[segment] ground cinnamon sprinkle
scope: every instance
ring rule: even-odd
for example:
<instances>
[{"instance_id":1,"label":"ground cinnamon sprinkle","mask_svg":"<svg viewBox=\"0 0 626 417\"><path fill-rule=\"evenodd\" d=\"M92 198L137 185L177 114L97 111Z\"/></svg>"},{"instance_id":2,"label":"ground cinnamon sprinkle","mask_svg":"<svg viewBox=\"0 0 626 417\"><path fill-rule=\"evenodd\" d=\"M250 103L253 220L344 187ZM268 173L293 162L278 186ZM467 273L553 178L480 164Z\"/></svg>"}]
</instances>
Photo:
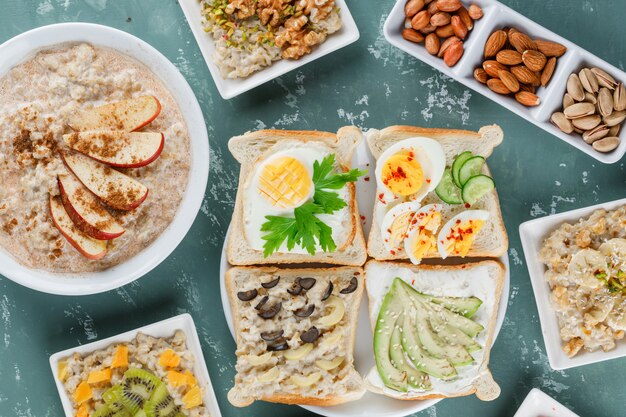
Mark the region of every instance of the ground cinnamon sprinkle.
<instances>
[{"instance_id":1,"label":"ground cinnamon sprinkle","mask_svg":"<svg viewBox=\"0 0 626 417\"><path fill-rule=\"evenodd\" d=\"M108 159L116 156L125 146L130 146L130 140L126 135L121 139L107 132L102 132L94 137L95 140L86 141L82 140L79 133L72 133L67 140L68 146L82 153L96 156Z\"/></svg>"},{"instance_id":2,"label":"ground cinnamon sprinkle","mask_svg":"<svg viewBox=\"0 0 626 417\"><path fill-rule=\"evenodd\" d=\"M18 223L17 219L14 218L6 222L2 225L2 230L6 232L7 234L11 235L13 234L13 230L18 224Z\"/></svg>"}]
</instances>

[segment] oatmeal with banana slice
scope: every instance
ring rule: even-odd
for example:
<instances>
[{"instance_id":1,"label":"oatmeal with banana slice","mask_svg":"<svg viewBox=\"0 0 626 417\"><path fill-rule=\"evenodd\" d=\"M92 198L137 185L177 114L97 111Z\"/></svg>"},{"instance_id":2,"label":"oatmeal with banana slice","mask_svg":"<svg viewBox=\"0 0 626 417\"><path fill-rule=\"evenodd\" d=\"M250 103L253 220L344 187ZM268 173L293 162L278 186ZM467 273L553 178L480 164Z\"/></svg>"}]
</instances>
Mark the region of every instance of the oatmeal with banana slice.
<instances>
[{"instance_id":1,"label":"oatmeal with banana slice","mask_svg":"<svg viewBox=\"0 0 626 417\"><path fill-rule=\"evenodd\" d=\"M0 183L0 247L20 263L30 268L66 273L99 271L118 264L135 255L154 241L173 220L187 186L190 167L190 139L181 111L172 96L156 75L140 62L115 50L84 44L63 44L41 51L0 78Z\"/></svg>"},{"instance_id":2,"label":"oatmeal with banana slice","mask_svg":"<svg viewBox=\"0 0 626 417\"><path fill-rule=\"evenodd\" d=\"M552 305L557 314L564 351L569 357L573 357L583 349L591 352L601 348L605 351L614 350L617 340L623 339L626 331L626 205L613 211L597 210L592 215L573 224L565 223L560 226L547 237L540 252L540 258L547 268L545 277L550 286Z\"/></svg>"}]
</instances>

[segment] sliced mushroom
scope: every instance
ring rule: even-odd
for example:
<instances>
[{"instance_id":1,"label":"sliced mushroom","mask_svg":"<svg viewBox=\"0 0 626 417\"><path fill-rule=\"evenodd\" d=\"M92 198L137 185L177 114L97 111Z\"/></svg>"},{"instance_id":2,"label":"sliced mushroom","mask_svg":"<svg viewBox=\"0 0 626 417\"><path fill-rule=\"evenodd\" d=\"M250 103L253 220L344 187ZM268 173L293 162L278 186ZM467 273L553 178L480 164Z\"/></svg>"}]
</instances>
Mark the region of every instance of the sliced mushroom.
<instances>
[{"instance_id":1,"label":"sliced mushroom","mask_svg":"<svg viewBox=\"0 0 626 417\"><path fill-rule=\"evenodd\" d=\"M266 304L269 299L269 296L264 296L254 308L257 310L259 310Z\"/></svg>"},{"instance_id":2,"label":"sliced mushroom","mask_svg":"<svg viewBox=\"0 0 626 417\"><path fill-rule=\"evenodd\" d=\"M313 313L315 309L315 305L313 304L308 304L310 305L301 308L294 311L294 313L297 317L301 317L303 318L308 317Z\"/></svg>"},{"instance_id":3,"label":"sliced mushroom","mask_svg":"<svg viewBox=\"0 0 626 417\"><path fill-rule=\"evenodd\" d=\"M271 331L261 332L260 337L264 340L269 342L274 341L282 337L284 333L284 330L278 330L274 331Z\"/></svg>"},{"instance_id":4,"label":"sliced mushroom","mask_svg":"<svg viewBox=\"0 0 626 417\"><path fill-rule=\"evenodd\" d=\"M296 296L300 294L302 292L303 288L298 282L296 282L286 291L290 294Z\"/></svg>"},{"instance_id":5,"label":"sliced mushroom","mask_svg":"<svg viewBox=\"0 0 626 417\"><path fill-rule=\"evenodd\" d=\"M353 292L357 289L358 285L358 280L356 277L352 277L348 286L340 291L341 294L349 294Z\"/></svg>"},{"instance_id":6,"label":"sliced mushroom","mask_svg":"<svg viewBox=\"0 0 626 417\"><path fill-rule=\"evenodd\" d=\"M280 279L280 277L277 277L277 278L266 283L263 283L261 284L263 288L270 289L274 287L279 283Z\"/></svg>"},{"instance_id":7,"label":"sliced mushroom","mask_svg":"<svg viewBox=\"0 0 626 417\"><path fill-rule=\"evenodd\" d=\"M323 295L321 299L321 301L324 301L330 297L330 295L332 295L334 288L334 286L332 282L329 282L329 284Z\"/></svg>"},{"instance_id":8,"label":"sliced mushroom","mask_svg":"<svg viewBox=\"0 0 626 417\"><path fill-rule=\"evenodd\" d=\"M276 316L280 311L282 307L282 303L278 302L272 306L267 309L263 310L261 310L258 314L261 318L266 319L270 319Z\"/></svg>"},{"instance_id":9,"label":"sliced mushroom","mask_svg":"<svg viewBox=\"0 0 626 417\"><path fill-rule=\"evenodd\" d=\"M316 279L314 278L308 277L306 278L299 278L295 281L306 290L307 290L311 289L316 283Z\"/></svg>"},{"instance_id":10,"label":"sliced mushroom","mask_svg":"<svg viewBox=\"0 0 626 417\"><path fill-rule=\"evenodd\" d=\"M268 344L267 349L267 351L279 351L288 350L289 346L285 338L279 338L279 339L274 342L275 343Z\"/></svg>"},{"instance_id":11,"label":"sliced mushroom","mask_svg":"<svg viewBox=\"0 0 626 417\"><path fill-rule=\"evenodd\" d=\"M305 343L313 343L319 338L320 334L319 330L314 326L308 330L300 335L300 339Z\"/></svg>"},{"instance_id":12,"label":"sliced mushroom","mask_svg":"<svg viewBox=\"0 0 626 417\"><path fill-rule=\"evenodd\" d=\"M257 297L258 293L259 292L255 289L251 289L253 290L245 291L241 291L237 293L237 297L242 301L249 301Z\"/></svg>"}]
</instances>

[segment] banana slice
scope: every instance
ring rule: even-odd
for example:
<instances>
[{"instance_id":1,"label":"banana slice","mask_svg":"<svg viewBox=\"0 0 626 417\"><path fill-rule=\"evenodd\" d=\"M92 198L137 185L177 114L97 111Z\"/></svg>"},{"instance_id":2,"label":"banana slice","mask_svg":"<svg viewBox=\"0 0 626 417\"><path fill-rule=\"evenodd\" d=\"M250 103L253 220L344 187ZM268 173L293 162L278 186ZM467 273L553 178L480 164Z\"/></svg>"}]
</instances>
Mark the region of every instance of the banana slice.
<instances>
[{"instance_id":1,"label":"banana slice","mask_svg":"<svg viewBox=\"0 0 626 417\"><path fill-rule=\"evenodd\" d=\"M606 256L610 257L614 257L617 259L626 259L626 239L618 238L614 238L602 244L599 248L600 253Z\"/></svg>"},{"instance_id":2,"label":"banana slice","mask_svg":"<svg viewBox=\"0 0 626 417\"><path fill-rule=\"evenodd\" d=\"M340 322L343 317L345 313L345 305L342 299L335 296L331 296L328 300L328 306L332 309L331 313L325 316L320 318L317 323L320 326L325 327L329 327L334 325Z\"/></svg>"},{"instance_id":3,"label":"banana slice","mask_svg":"<svg viewBox=\"0 0 626 417\"><path fill-rule=\"evenodd\" d=\"M280 373L278 368L276 367L272 367L274 368L271 368L266 372L260 375L257 379L260 382L264 383L271 382L277 379Z\"/></svg>"},{"instance_id":4,"label":"banana slice","mask_svg":"<svg viewBox=\"0 0 626 417\"><path fill-rule=\"evenodd\" d=\"M605 320L614 307L615 299L611 297L602 296L600 297L596 297L593 302L593 307L588 310L584 315L584 320L586 324L592 327Z\"/></svg>"},{"instance_id":5,"label":"banana slice","mask_svg":"<svg viewBox=\"0 0 626 417\"><path fill-rule=\"evenodd\" d=\"M586 248L579 251L572 258L568 266L568 270L576 280L578 284L584 287L595 289L599 288L607 282L595 276L598 271L604 271L606 268L606 264L605 257L599 252L593 249Z\"/></svg>"},{"instance_id":6,"label":"banana slice","mask_svg":"<svg viewBox=\"0 0 626 417\"><path fill-rule=\"evenodd\" d=\"M304 388L312 385L321 379L322 374L318 372L307 375L309 376L294 375L290 377L291 382L300 387Z\"/></svg>"},{"instance_id":7,"label":"banana slice","mask_svg":"<svg viewBox=\"0 0 626 417\"><path fill-rule=\"evenodd\" d=\"M259 355L245 355L244 358L253 366L259 366L265 364L270 360L272 356L272 352L266 352L266 353Z\"/></svg>"},{"instance_id":8,"label":"banana slice","mask_svg":"<svg viewBox=\"0 0 626 417\"><path fill-rule=\"evenodd\" d=\"M299 360L303 358L311 352L313 348L313 343L307 343L295 349L291 349L284 352L284 357L289 360Z\"/></svg>"},{"instance_id":9,"label":"banana slice","mask_svg":"<svg viewBox=\"0 0 626 417\"><path fill-rule=\"evenodd\" d=\"M626 331L626 299L622 299L620 303L613 308L606 318L606 322L609 326L615 330L619 330Z\"/></svg>"},{"instance_id":10,"label":"banana slice","mask_svg":"<svg viewBox=\"0 0 626 417\"><path fill-rule=\"evenodd\" d=\"M332 360L324 360L322 359L315 361L315 365L321 369L328 371L329 371L336 368L343 363L344 359L343 355L339 357L337 357Z\"/></svg>"}]
</instances>

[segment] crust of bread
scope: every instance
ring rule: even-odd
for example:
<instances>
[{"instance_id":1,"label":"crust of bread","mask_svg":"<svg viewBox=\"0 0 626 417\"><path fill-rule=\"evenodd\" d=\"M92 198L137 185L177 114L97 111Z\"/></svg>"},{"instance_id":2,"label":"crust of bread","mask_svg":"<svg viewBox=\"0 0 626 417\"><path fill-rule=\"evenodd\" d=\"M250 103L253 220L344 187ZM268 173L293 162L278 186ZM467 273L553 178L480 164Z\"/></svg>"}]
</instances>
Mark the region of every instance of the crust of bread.
<instances>
[{"instance_id":1,"label":"crust of bread","mask_svg":"<svg viewBox=\"0 0 626 417\"><path fill-rule=\"evenodd\" d=\"M437 140L442 146L446 155L446 165L450 166L455 156L462 150L470 150L477 155L487 158L503 140L503 132L498 125L483 126L478 132L463 130L426 128L407 126L391 126L379 131L374 129L368 131L366 137L369 148L376 159L392 144L414 136L423 136ZM493 190L479 201L475 208L488 210L491 214L486 226L493 229L496 235L489 236L479 233L467 256L477 258L496 258L505 254L508 249L508 237L502 216L497 191ZM375 215L372 215L372 225L368 238L368 255L377 260L398 260L409 259L405 252L390 253L384 246L381 235L379 222ZM435 193L431 192L425 197L425 201L441 203L456 213L460 208L447 205L441 201ZM486 163L483 168L483 174L491 175ZM441 259L439 254L425 256L427 258ZM497 244L489 246L490 239L497 239ZM376 199L374 212L380 202ZM450 218L442 220L442 225Z\"/></svg>"},{"instance_id":2,"label":"crust of bread","mask_svg":"<svg viewBox=\"0 0 626 417\"><path fill-rule=\"evenodd\" d=\"M485 344L483 361L478 370L479 374L484 371L488 371L488 366L490 355L490 351L493 344L495 329L497 322L499 306L505 279L506 268L500 261L494 260L487 260L464 264L452 265L414 265L407 262L391 261L382 262L374 260L369 260L364 267L365 275L365 284L367 288L367 274L368 268L372 265L391 265L408 269L413 272L422 270L433 271L443 271L466 270L481 266L486 266L499 269L495 277L496 285L494 292L495 292L494 306L490 315L489 323L486 327L487 332L487 336ZM409 401L444 398L451 398L472 395L477 390L473 387L467 390L451 394L419 394L409 397L400 393L396 396L388 393L379 388L366 383L366 387L370 391L396 399ZM371 317L373 300L369 300L368 305L369 316ZM376 322L371 322L372 329L374 329Z\"/></svg>"},{"instance_id":3,"label":"crust of bread","mask_svg":"<svg viewBox=\"0 0 626 417\"><path fill-rule=\"evenodd\" d=\"M311 131L260 130L231 138L228 145L232 154L241 164L239 183L227 246L227 257L230 264L239 266L265 264L321 263L343 265L360 266L365 263L367 256L365 240L361 225L357 203L355 187L353 183L348 184L350 223L348 238L333 252L326 253L320 252L312 256L308 254L275 253L264 259L262 251L252 249L245 238L243 223L243 194L246 182L256 162L275 146L285 140L294 141L323 143L335 152L337 161L346 169L350 168L353 151L362 138L362 132L357 127L343 127L335 134L327 132Z\"/></svg>"},{"instance_id":4,"label":"crust of bread","mask_svg":"<svg viewBox=\"0 0 626 417\"><path fill-rule=\"evenodd\" d=\"M225 274L225 285L230 303L237 345L240 346L240 336L239 305L237 297L237 290L233 281L236 274L243 273L248 274L251 279L267 274L279 275L283 277L290 276L304 276L313 277L335 273L339 275L344 274L357 277L359 284L354 293L353 303L346 307L346 314L349 318L349 336L346 341L348 345L346 351L353 366L351 377L362 378L354 368L354 348L356 337L357 318L362 296L365 290L365 281L363 269L360 267L344 266L328 268L282 268L270 266L253 267L249 266L231 267ZM366 391L361 379L361 390L349 392L345 395L333 395L322 398L306 397L294 394L284 393L276 393L275 395L258 398L258 400L277 403L320 406L331 406L357 400L363 396ZM250 405L255 399L249 399L249 401L243 401L232 405L241 407ZM228 400L232 403L230 395Z\"/></svg>"}]
</instances>

